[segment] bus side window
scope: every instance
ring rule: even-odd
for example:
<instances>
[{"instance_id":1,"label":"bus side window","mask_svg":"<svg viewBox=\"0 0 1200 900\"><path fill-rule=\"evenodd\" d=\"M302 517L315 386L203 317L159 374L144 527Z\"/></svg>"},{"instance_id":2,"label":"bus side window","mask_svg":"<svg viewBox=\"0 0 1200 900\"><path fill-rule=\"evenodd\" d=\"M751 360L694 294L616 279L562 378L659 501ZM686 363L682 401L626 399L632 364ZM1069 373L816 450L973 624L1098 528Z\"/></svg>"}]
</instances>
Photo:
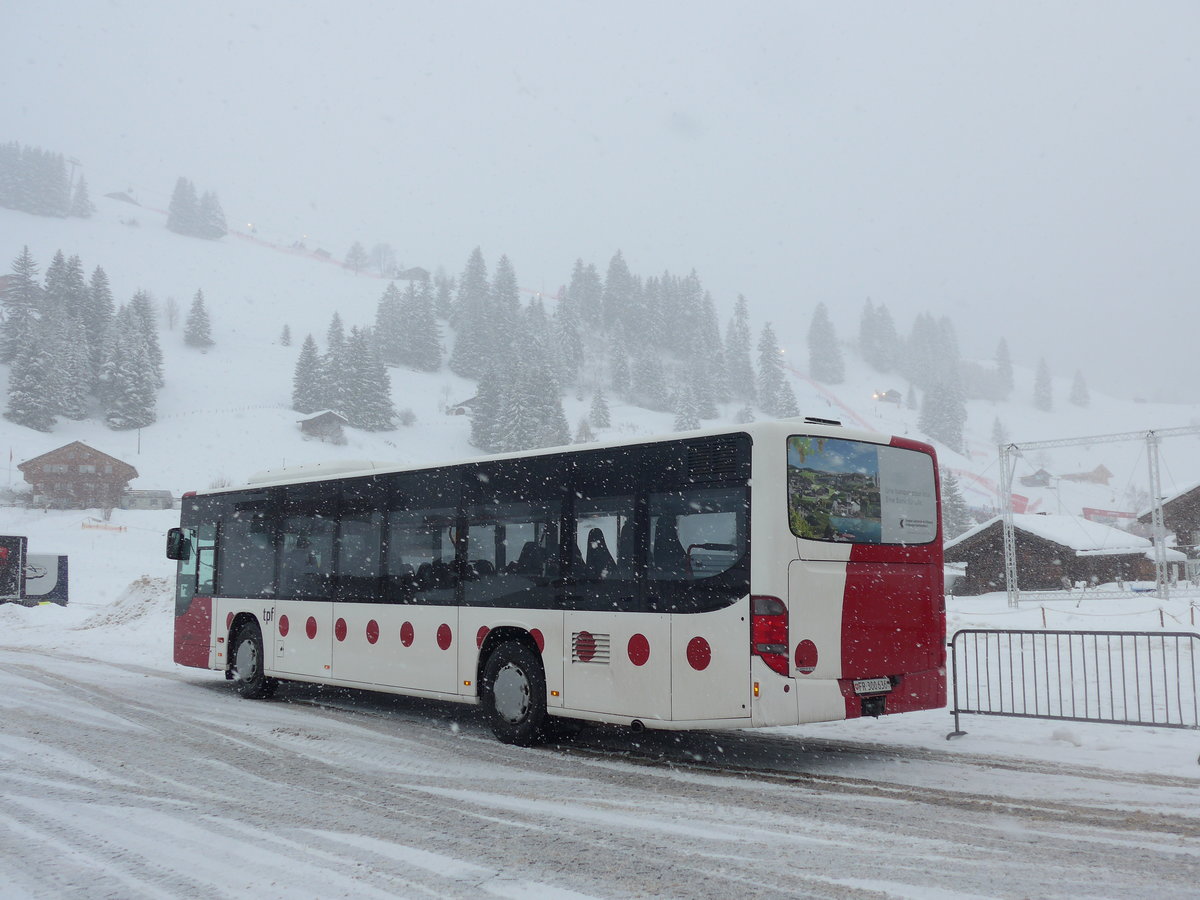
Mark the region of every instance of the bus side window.
<instances>
[{"instance_id":1,"label":"bus side window","mask_svg":"<svg viewBox=\"0 0 1200 900\"><path fill-rule=\"evenodd\" d=\"M320 516L292 516L285 518L281 540L282 559L280 581L280 596L299 599L328 599L330 594L334 530L334 520Z\"/></svg>"},{"instance_id":2,"label":"bus side window","mask_svg":"<svg viewBox=\"0 0 1200 900\"><path fill-rule=\"evenodd\" d=\"M440 603L452 601L456 580L454 533L455 510L448 508L408 511L393 510L390 515L387 542L386 598L390 602L410 603L423 601Z\"/></svg>"},{"instance_id":3,"label":"bus side window","mask_svg":"<svg viewBox=\"0 0 1200 900\"><path fill-rule=\"evenodd\" d=\"M384 599L380 596L382 569L383 513L376 511L344 512L339 526L337 580L337 595L339 600L372 602Z\"/></svg>"},{"instance_id":4,"label":"bus side window","mask_svg":"<svg viewBox=\"0 0 1200 900\"><path fill-rule=\"evenodd\" d=\"M654 581L693 581L712 577L728 570L738 563L745 553L747 525L746 491L742 488L713 488L676 492L651 493L649 498L650 528L649 576Z\"/></svg>"}]
</instances>

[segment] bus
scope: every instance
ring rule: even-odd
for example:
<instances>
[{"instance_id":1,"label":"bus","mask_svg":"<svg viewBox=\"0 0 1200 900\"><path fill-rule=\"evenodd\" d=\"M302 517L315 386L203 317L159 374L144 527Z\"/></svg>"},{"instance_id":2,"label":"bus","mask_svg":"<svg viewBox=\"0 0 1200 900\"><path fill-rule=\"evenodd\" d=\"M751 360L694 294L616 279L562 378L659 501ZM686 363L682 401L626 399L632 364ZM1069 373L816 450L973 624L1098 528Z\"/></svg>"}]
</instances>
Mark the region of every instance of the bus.
<instances>
[{"instance_id":1,"label":"bus","mask_svg":"<svg viewBox=\"0 0 1200 900\"><path fill-rule=\"evenodd\" d=\"M808 418L764 422L655 438L489 457L421 469L366 463L324 464L260 473L243 485L184 494L180 526L167 532L167 556L178 561L174 657L180 665L223 671L244 698L265 698L285 679L481 705L499 740L528 746L591 722L645 729L725 729L798 724L937 708L945 705L945 621L938 474L935 452L928 444L843 427L835 421Z\"/></svg>"}]
</instances>

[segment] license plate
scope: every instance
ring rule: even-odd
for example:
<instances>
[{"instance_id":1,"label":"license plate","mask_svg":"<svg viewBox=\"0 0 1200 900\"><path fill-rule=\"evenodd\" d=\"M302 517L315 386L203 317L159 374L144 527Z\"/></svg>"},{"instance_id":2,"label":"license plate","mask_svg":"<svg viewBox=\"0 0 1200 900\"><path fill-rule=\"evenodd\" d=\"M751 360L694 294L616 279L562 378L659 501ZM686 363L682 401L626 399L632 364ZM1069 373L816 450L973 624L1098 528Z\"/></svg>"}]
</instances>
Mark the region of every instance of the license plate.
<instances>
[{"instance_id":1,"label":"license plate","mask_svg":"<svg viewBox=\"0 0 1200 900\"><path fill-rule=\"evenodd\" d=\"M856 694L864 694L888 692L893 688L890 679L886 678L872 678L870 679L862 679L854 681L853 684Z\"/></svg>"}]
</instances>

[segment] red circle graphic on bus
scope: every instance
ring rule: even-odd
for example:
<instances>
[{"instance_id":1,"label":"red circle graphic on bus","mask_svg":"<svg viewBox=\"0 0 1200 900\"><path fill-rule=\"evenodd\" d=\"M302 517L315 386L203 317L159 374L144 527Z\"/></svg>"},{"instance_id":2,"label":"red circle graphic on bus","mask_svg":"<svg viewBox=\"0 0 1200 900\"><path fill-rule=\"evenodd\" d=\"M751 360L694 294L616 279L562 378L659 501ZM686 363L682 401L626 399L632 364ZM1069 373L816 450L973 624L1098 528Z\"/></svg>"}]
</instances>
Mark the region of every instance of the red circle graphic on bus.
<instances>
[{"instance_id":1,"label":"red circle graphic on bus","mask_svg":"<svg viewBox=\"0 0 1200 900\"><path fill-rule=\"evenodd\" d=\"M449 649L452 641L452 632L448 624L441 624L437 631L437 642L439 647L443 650Z\"/></svg>"},{"instance_id":2,"label":"red circle graphic on bus","mask_svg":"<svg viewBox=\"0 0 1200 900\"><path fill-rule=\"evenodd\" d=\"M306 633L309 639L315 639L317 632L317 623L314 617L310 616L307 620L306 625Z\"/></svg>"},{"instance_id":3,"label":"red circle graphic on bus","mask_svg":"<svg viewBox=\"0 0 1200 900\"><path fill-rule=\"evenodd\" d=\"M287 615L281 615L278 621L278 630L281 637L286 637L289 631L290 625Z\"/></svg>"},{"instance_id":4,"label":"red circle graphic on bus","mask_svg":"<svg viewBox=\"0 0 1200 900\"><path fill-rule=\"evenodd\" d=\"M414 640L414 629L412 624L406 621L402 625L400 631L400 639L403 646L407 647L411 646Z\"/></svg>"},{"instance_id":5,"label":"red circle graphic on bus","mask_svg":"<svg viewBox=\"0 0 1200 900\"><path fill-rule=\"evenodd\" d=\"M227 614L226 625L226 630L230 629L234 616L235 615L231 612Z\"/></svg>"},{"instance_id":6,"label":"red circle graphic on bus","mask_svg":"<svg viewBox=\"0 0 1200 900\"><path fill-rule=\"evenodd\" d=\"M535 628L531 630L530 634L534 641L538 649L539 653L543 652L545 644L545 639L543 634L539 629Z\"/></svg>"},{"instance_id":7,"label":"red circle graphic on bus","mask_svg":"<svg viewBox=\"0 0 1200 900\"><path fill-rule=\"evenodd\" d=\"M344 618L337 618L335 625L335 637L340 642L344 641L347 635L347 624Z\"/></svg>"},{"instance_id":8,"label":"red circle graphic on bus","mask_svg":"<svg viewBox=\"0 0 1200 900\"><path fill-rule=\"evenodd\" d=\"M639 633L634 635L629 639L627 651L630 661L636 666L642 666L647 662L650 656L650 645L648 639L643 635Z\"/></svg>"},{"instance_id":9,"label":"red circle graphic on bus","mask_svg":"<svg viewBox=\"0 0 1200 900\"><path fill-rule=\"evenodd\" d=\"M580 631L575 638L575 653L577 658L583 662L591 662L595 656L596 650L596 642L594 636L586 631Z\"/></svg>"},{"instance_id":10,"label":"red circle graphic on bus","mask_svg":"<svg viewBox=\"0 0 1200 900\"><path fill-rule=\"evenodd\" d=\"M810 674L815 670L818 659L818 651L814 642L806 639L798 643L795 652L795 663L797 671L802 674Z\"/></svg>"},{"instance_id":11,"label":"red circle graphic on bus","mask_svg":"<svg viewBox=\"0 0 1200 900\"><path fill-rule=\"evenodd\" d=\"M711 660L711 649L709 643L703 638L698 636L693 638L688 644L686 654L689 664L698 671L706 670Z\"/></svg>"},{"instance_id":12,"label":"red circle graphic on bus","mask_svg":"<svg viewBox=\"0 0 1200 900\"><path fill-rule=\"evenodd\" d=\"M487 636L490 630L487 626L481 626L478 631L476 636L477 646L481 648L483 643Z\"/></svg>"},{"instance_id":13,"label":"red circle graphic on bus","mask_svg":"<svg viewBox=\"0 0 1200 900\"><path fill-rule=\"evenodd\" d=\"M378 622L373 619L366 624L365 635L369 643L373 645L378 641L380 634L380 628Z\"/></svg>"}]
</instances>

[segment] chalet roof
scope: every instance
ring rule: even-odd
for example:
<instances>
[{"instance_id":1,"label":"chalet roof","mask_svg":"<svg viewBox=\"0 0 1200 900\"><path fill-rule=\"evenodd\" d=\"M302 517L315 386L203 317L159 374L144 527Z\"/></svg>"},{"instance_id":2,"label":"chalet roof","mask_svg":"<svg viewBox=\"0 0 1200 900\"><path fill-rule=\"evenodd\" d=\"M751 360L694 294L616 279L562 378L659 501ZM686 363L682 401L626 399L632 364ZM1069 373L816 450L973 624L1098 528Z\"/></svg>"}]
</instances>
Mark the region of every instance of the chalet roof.
<instances>
[{"instance_id":1,"label":"chalet roof","mask_svg":"<svg viewBox=\"0 0 1200 900\"><path fill-rule=\"evenodd\" d=\"M308 418L299 420L300 424L323 423L330 421L335 421L340 424L344 425L348 424L348 419L339 413L331 410L326 410L315 414Z\"/></svg>"},{"instance_id":2,"label":"chalet roof","mask_svg":"<svg viewBox=\"0 0 1200 900\"><path fill-rule=\"evenodd\" d=\"M1153 543L1145 538L1077 516L1054 515L1014 514L1014 528L1077 552L1114 551L1120 553L1142 552L1153 549ZM967 531L945 544L946 549L956 546L993 527L1001 527L1002 517L996 516Z\"/></svg>"},{"instance_id":3,"label":"chalet roof","mask_svg":"<svg viewBox=\"0 0 1200 900\"><path fill-rule=\"evenodd\" d=\"M130 478L138 477L135 467L124 461L96 449L79 441L75 441L68 444L47 452L18 464L17 468L22 471L31 466L50 457L56 457L67 451L76 450L82 453L88 459L108 461L115 465L123 467L131 472Z\"/></svg>"},{"instance_id":4,"label":"chalet roof","mask_svg":"<svg viewBox=\"0 0 1200 900\"><path fill-rule=\"evenodd\" d=\"M1164 509L1177 501L1188 499L1200 500L1200 482L1196 482L1174 493L1163 498L1162 503ZM1149 522L1151 518L1153 509L1147 509L1138 515L1138 521L1145 523ZM1196 495L1193 499L1192 495Z\"/></svg>"}]
</instances>

